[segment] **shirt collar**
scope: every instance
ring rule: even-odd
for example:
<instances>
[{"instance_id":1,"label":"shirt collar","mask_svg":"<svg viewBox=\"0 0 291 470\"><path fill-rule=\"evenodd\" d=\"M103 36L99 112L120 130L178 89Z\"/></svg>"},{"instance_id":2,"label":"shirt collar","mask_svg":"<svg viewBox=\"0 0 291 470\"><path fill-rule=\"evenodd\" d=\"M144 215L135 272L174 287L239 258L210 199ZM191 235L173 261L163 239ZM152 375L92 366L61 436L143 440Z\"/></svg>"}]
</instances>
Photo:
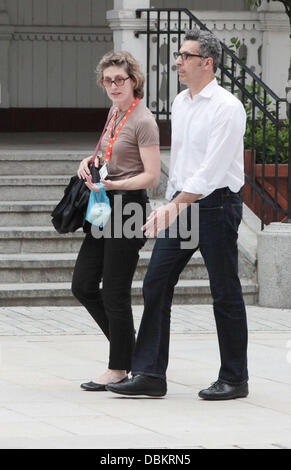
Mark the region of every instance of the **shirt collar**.
<instances>
[{"instance_id":1,"label":"shirt collar","mask_svg":"<svg viewBox=\"0 0 291 470\"><path fill-rule=\"evenodd\" d=\"M210 82L196 95L194 96L200 96L203 98L211 98L215 90L218 86L218 84L216 78L215 78ZM192 99L189 92L189 89L188 89L184 97L192 101Z\"/></svg>"}]
</instances>

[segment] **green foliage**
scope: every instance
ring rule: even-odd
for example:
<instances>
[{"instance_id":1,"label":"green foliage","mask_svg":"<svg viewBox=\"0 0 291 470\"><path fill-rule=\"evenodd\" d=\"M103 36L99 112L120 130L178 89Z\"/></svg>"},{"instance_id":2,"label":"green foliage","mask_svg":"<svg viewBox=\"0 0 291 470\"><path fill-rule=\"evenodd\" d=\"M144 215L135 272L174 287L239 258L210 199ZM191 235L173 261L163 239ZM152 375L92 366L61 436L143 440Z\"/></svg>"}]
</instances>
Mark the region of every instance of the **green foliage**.
<instances>
[{"instance_id":1,"label":"green foliage","mask_svg":"<svg viewBox=\"0 0 291 470\"><path fill-rule=\"evenodd\" d=\"M236 37L232 37L234 38L231 38L230 42L229 49L231 49L235 52L236 52L238 48L239 49L241 43L239 39Z\"/></svg>"},{"instance_id":2,"label":"green foliage","mask_svg":"<svg viewBox=\"0 0 291 470\"><path fill-rule=\"evenodd\" d=\"M286 119L278 124L278 132L276 132L276 125L261 111L257 111L255 121L253 121L252 116L253 105L250 99L246 99L244 103L247 116L246 133L245 131L244 145L246 149L251 149L253 146L256 151L256 159L257 163L262 163L264 159L265 163L275 163L276 159L276 153L278 153L278 163L288 163L288 143L289 135L288 131L289 123L289 119ZM276 114L272 103L269 97L267 95L265 108L269 113L275 117ZM262 90L258 84L256 84L255 95L256 99L264 105L264 99L262 95ZM252 86L246 85L246 89L251 93L253 93ZM278 142L277 139L277 133L278 135Z\"/></svg>"},{"instance_id":3,"label":"green foliage","mask_svg":"<svg viewBox=\"0 0 291 470\"><path fill-rule=\"evenodd\" d=\"M261 6L262 2L262 0L245 0L245 3L252 9L256 6ZM290 0L267 0L268 2L272 1L276 1L285 4L283 5L290 3Z\"/></svg>"},{"instance_id":4,"label":"green foliage","mask_svg":"<svg viewBox=\"0 0 291 470\"><path fill-rule=\"evenodd\" d=\"M278 163L288 163L289 118L278 124L278 141L277 138L276 126L268 117L264 117L264 113L256 106L255 120L253 120L253 105L251 100L246 96L242 97L242 92L236 87L234 87L234 92L243 103L246 111L247 117L246 129L244 141L245 150L254 148L256 152L256 163L276 163L276 152L278 156ZM252 85L245 84L246 89L258 102L262 104L269 114L276 116L273 103L267 94L265 101L262 89L257 82L254 89ZM237 37L233 37L230 41L229 48L238 56L238 50L241 44ZM235 68L234 72L237 80L242 82L242 74L239 65L235 63ZM224 82L224 87L231 91L231 82ZM231 71L231 67L225 64L225 69ZM218 82L221 80L217 77ZM243 63L246 60L242 59Z\"/></svg>"},{"instance_id":5,"label":"green foliage","mask_svg":"<svg viewBox=\"0 0 291 470\"><path fill-rule=\"evenodd\" d=\"M256 6L260 6L262 2L262 0L245 0L245 3L252 9ZM269 3L270 0L268 0Z\"/></svg>"},{"instance_id":6,"label":"green foliage","mask_svg":"<svg viewBox=\"0 0 291 470\"><path fill-rule=\"evenodd\" d=\"M256 162L259 163L265 162L266 163L275 163L276 159L276 126L268 119L265 124L265 132L264 129L264 124L263 119L259 119L255 122L253 131L254 135L254 140L252 140L252 121L248 120L247 123L244 141L244 145L246 149L252 149L252 142L256 153ZM288 131L289 121L287 118L281 125L278 131L278 163L288 163ZM265 133L265 149L263 143L264 131ZM265 158L262 157L265 153Z\"/></svg>"}]
</instances>

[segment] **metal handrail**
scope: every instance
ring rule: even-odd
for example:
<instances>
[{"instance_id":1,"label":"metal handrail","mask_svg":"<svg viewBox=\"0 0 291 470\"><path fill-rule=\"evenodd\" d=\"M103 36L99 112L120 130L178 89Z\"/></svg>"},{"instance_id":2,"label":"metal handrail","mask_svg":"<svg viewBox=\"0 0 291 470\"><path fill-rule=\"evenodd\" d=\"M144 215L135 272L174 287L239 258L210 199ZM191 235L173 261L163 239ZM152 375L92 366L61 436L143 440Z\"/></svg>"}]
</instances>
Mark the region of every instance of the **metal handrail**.
<instances>
[{"instance_id":1,"label":"metal handrail","mask_svg":"<svg viewBox=\"0 0 291 470\"><path fill-rule=\"evenodd\" d=\"M279 130L285 126L279 118L280 104L286 103L286 99L280 97L272 90L247 66L243 60L239 59L231 49L221 42L222 50L222 61L219 67L221 71L221 86L225 87L231 85L231 91L241 93L241 100L244 105L248 101L251 105L251 174L249 178L246 174L246 182L250 185L251 203L256 195L260 197L261 203L261 227L264 229L266 208L271 208L273 212L273 220L278 220L278 214L285 214L291 222L291 176L289 171L288 188L288 200L287 210L281 208L278 202L278 168L279 146ZM178 49L181 44L181 35L187 31L180 26L183 21L189 21L189 29L191 29L194 23L203 30L210 31L192 12L185 8L149 8L147 9L136 9L136 17L141 19L142 13L146 13L147 28L135 32L136 38L140 35L147 35L147 103L149 107L150 90L150 35L156 36L157 59L156 68L156 98L157 110L152 110L159 122L160 115L170 121L170 84L169 71L170 37L178 34ZM265 165L266 155L266 130L267 122L271 122L276 129L275 134L275 196L273 202L266 194ZM160 109L159 103L160 99L159 94L160 74L159 51L161 36L167 36L167 92L166 109ZM256 115L257 110L262 113L263 138L262 147L262 181L260 187L255 180L254 168L255 164L255 128L258 122ZM289 128L289 168L291 168L291 132ZM224 65L224 57L231 58L231 69ZM267 108L269 99L273 101L274 111ZM178 28L171 28L171 21L178 22ZM167 23L167 30L160 28L161 22ZM236 76L235 70L238 66L241 76ZM262 91L263 97L258 95L257 88ZM178 17L170 18L172 13L176 13ZM246 84L247 79L252 82L252 86ZM232 82L226 84L225 78ZM181 86L178 82L178 93ZM181 18L184 13L187 18ZM151 18L154 13L156 18ZM156 23L154 29L152 23Z\"/></svg>"},{"instance_id":2,"label":"metal handrail","mask_svg":"<svg viewBox=\"0 0 291 470\"><path fill-rule=\"evenodd\" d=\"M222 41L221 43L222 49L226 51L228 55L234 59L238 65L240 65L251 77L255 79L258 84L267 91L274 100L283 100L271 89L242 61L233 53L231 49L226 46ZM146 12L179 12L184 13L192 19L202 29L211 33L211 31L189 10L185 8L151 8L149 9L137 9L136 14L137 18L141 18L141 13ZM183 30L170 30L166 33L179 34L183 34L187 31ZM134 33L137 38L140 34L146 34L149 32L146 30L139 30ZM165 31L158 31L151 30L152 34L165 34ZM164 19L161 21L165 21Z\"/></svg>"}]
</instances>

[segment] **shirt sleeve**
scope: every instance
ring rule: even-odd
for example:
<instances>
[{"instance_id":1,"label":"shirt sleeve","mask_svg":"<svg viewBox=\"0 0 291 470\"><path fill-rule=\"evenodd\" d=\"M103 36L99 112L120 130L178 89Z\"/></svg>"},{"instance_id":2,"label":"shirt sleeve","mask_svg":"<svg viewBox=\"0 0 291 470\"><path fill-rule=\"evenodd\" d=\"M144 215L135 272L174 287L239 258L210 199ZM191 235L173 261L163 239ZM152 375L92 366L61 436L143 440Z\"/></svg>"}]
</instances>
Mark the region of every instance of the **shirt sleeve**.
<instances>
[{"instance_id":1,"label":"shirt sleeve","mask_svg":"<svg viewBox=\"0 0 291 470\"><path fill-rule=\"evenodd\" d=\"M137 124L136 128L136 132L137 142L139 147L144 147L154 145L159 145L159 129L157 124L154 118L148 118L140 120Z\"/></svg>"},{"instance_id":2,"label":"shirt sleeve","mask_svg":"<svg viewBox=\"0 0 291 470\"><path fill-rule=\"evenodd\" d=\"M167 184L165 197L167 200L171 200L173 196L176 191L174 186L172 183L173 161L173 155L172 150L173 152L173 148L171 145L171 155L169 169L168 181ZM175 116L176 109L176 105L180 95L177 95L174 100L172 104L171 113L171 131L172 133L171 140L173 140L173 131Z\"/></svg>"},{"instance_id":3,"label":"shirt sleeve","mask_svg":"<svg viewBox=\"0 0 291 470\"><path fill-rule=\"evenodd\" d=\"M165 197L167 200L171 200L175 192L175 190L173 186L170 181L169 179L167 184Z\"/></svg>"},{"instance_id":4,"label":"shirt sleeve","mask_svg":"<svg viewBox=\"0 0 291 470\"><path fill-rule=\"evenodd\" d=\"M236 103L232 103L222 106L215 115L207 146L206 152L200 167L196 173L186 180L183 188L183 192L195 194L201 194L205 197L212 193L215 189L219 188L235 157L238 153L242 153L243 145L243 138L245 130L246 120L246 114L244 109L239 101Z\"/></svg>"}]
</instances>

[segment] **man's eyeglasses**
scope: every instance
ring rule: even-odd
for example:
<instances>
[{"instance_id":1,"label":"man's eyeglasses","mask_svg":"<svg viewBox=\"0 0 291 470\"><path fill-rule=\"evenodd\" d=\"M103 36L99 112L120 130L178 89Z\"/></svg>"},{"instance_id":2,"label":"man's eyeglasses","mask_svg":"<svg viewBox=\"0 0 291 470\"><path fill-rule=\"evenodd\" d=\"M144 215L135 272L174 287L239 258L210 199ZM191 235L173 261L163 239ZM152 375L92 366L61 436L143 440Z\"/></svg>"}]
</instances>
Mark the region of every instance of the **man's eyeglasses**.
<instances>
[{"instance_id":1,"label":"man's eyeglasses","mask_svg":"<svg viewBox=\"0 0 291 470\"><path fill-rule=\"evenodd\" d=\"M188 59L188 57L196 57L205 58L204 56L197 54L193 54L186 52L180 53L182 52L174 52L173 55L175 60L177 60L179 56L184 61Z\"/></svg>"},{"instance_id":2,"label":"man's eyeglasses","mask_svg":"<svg viewBox=\"0 0 291 470\"><path fill-rule=\"evenodd\" d=\"M125 78L121 77L115 77L115 80L110 80L112 79L106 78L101 80L101 84L106 88L110 88L111 87L113 83L118 87L119 87L123 86L126 80L130 78L129 76Z\"/></svg>"}]
</instances>

